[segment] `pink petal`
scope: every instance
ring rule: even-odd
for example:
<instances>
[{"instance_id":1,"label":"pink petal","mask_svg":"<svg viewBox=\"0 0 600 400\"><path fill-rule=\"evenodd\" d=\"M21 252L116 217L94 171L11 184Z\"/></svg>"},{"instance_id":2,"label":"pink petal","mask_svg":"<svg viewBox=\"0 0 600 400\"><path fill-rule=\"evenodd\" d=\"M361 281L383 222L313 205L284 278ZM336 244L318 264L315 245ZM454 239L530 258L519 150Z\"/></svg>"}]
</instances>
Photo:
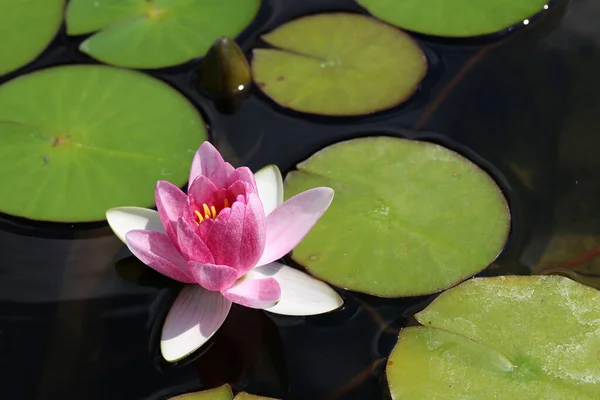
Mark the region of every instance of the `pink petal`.
<instances>
[{"instance_id":1,"label":"pink petal","mask_svg":"<svg viewBox=\"0 0 600 400\"><path fill-rule=\"evenodd\" d=\"M266 240L266 223L262 204L257 194L249 194L247 200L245 211L243 228L240 252L242 257L239 269L241 274L245 274L255 266L264 252Z\"/></svg>"},{"instance_id":2,"label":"pink petal","mask_svg":"<svg viewBox=\"0 0 600 400\"><path fill-rule=\"evenodd\" d=\"M251 308L263 309L275 306L280 299L281 293L280 285L277 280L273 278L255 279L244 278L230 288L221 292L224 297L237 304Z\"/></svg>"},{"instance_id":3,"label":"pink petal","mask_svg":"<svg viewBox=\"0 0 600 400\"><path fill-rule=\"evenodd\" d=\"M198 176L190 185L188 190L188 194L194 201L196 205L200 206L205 203L209 204L211 199L218 190L211 180L204 176Z\"/></svg>"},{"instance_id":4,"label":"pink petal","mask_svg":"<svg viewBox=\"0 0 600 400\"><path fill-rule=\"evenodd\" d=\"M171 240L176 243L176 238L177 222L182 215L185 209L187 197L178 187L166 181L159 181L156 186L155 193L156 205L161 220L164 227Z\"/></svg>"},{"instance_id":5,"label":"pink petal","mask_svg":"<svg viewBox=\"0 0 600 400\"><path fill-rule=\"evenodd\" d=\"M206 141L201 144L194 157L190 173L189 182L190 186L198 176L205 176L207 177L212 174L224 164L224 161L222 157L215 147L210 142Z\"/></svg>"},{"instance_id":6,"label":"pink petal","mask_svg":"<svg viewBox=\"0 0 600 400\"><path fill-rule=\"evenodd\" d=\"M333 189L326 187L321 187L308 190L297 195L291 198L273 211L266 219L266 243L264 252L257 264L258 266L270 263L282 257L296 247L304 237L318 221L330 205L334 195Z\"/></svg>"},{"instance_id":7,"label":"pink petal","mask_svg":"<svg viewBox=\"0 0 600 400\"><path fill-rule=\"evenodd\" d=\"M175 247L167 235L158 232L145 230L132 230L127 233L125 237L127 246L134 255L144 263L158 272L172 279L186 283L195 283L187 268L186 260L182 256Z\"/></svg>"},{"instance_id":8,"label":"pink petal","mask_svg":"<svg viewBox=\"0 0 600 400\"><path fill-rule=\"evenodd\" d=\"M205 236L205 242L214 257L215 264L226 265L236 268L240 265L240 251L242 238L245 204L234 202L231 207L223 209L213 221L212 226Z\"/></svg>"},{"instance_id":9,"label":"pink petal","mask_svg":"<svg viewBox=\"0 0 600 400\"><path fill-rule=\"evenodd\" d=\"M177 235L179 248L183 256L188 260L193 260L202 263L214 263L214 259L209 249L204 242L187 222L182 218L179 219L177 229Z\"/></svg>"},{"instance_id":10,"label":"pink petal","mask_svg":"<svg viewBox=\"0 0 600 400\"><path fill-rule=\"evenodd\" d=\"M250 194L247 200L247 204L236 202L229 208L224 209L215 219L211 228L205 235L205 241L213 256L216 264L226 265L235 268L241 276L255 266L264 249L265 237L265 221L261 203L256 194Z\"/></svg>"},{"instance_id":11,"label":"pink petal","mask_svg":"<svg viewBox=\"0 0 600 400\"><path fill-rule=\"evenodd\" d=\"M234 179L235 171L234 167L230 163L224 162L220 167L216 169L211 173L206 176L219 188L227 187Z\"/></svg>"},{"instance_id":12,"label":"pink petal","mask_svg":"<svg viewBox=\"0 0 600 400\"><path fill-rule=\"evenodd\" d=\"M208 341L221 326L229 313L231 302L223 297L220 292L210 292L197 285L187 285L181 290L170 309L163 326L161 336L161 352L166 361L171 362L177 361L192 353Z\"/></svg>"},{"instance_id":13,"label":"pink petal","mask_svg":"<svg viewBox=\"0 0 600 400\"><path fill-rule=\"evenodd\" d=\"M229 266L195 262L196 261L188 261L188 269L196 281L198 283L207 290L216 291L224 290L230 288L240 276L237 270Z\"/></svg>"},{"instance_id":14,"label":"pink petal","mask_svg":"<svg viewBox=\"0 0 600 400\"><path fill-rule=\"evenodd\" d=\"M254 175L249 168L245 167L240 167L235 170L235 172L232 177L232 182L239 180L249 185L249 187L253 189L251 193L257 193L257 186Z\"/></svg>"}]
</instances>

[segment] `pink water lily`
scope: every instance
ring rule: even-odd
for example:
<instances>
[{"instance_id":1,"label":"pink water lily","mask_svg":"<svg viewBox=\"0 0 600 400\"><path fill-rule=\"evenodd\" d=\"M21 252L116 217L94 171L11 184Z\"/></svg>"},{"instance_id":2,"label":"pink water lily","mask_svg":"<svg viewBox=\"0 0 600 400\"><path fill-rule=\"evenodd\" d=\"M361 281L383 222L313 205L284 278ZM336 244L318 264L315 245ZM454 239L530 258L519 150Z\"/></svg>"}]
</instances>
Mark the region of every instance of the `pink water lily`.
<instances>
[{"instance_id":1,"label":"pink water lily","mask_svg":"<svg viewBox=\"0 0 600 400\"><path fill-rule=\"evenodd\" d=\"M310 315L328 312L341 306L342 301L338 294L327 285L304 273L276 261L294 248L312 228L330 205L334 194L332 188L320 187L305 191L283 202L283 185L281 175L276 166L268 166L255 175L247 167L233 168L209 142L204 142L196 153L192 165L187 194L171 183L162 180L157 183L155 195L158 212L149 209L134 207L120 207L107 210L107 219L114 232L142 262L164 275L187 284L177 297L166 318L161 337L161 351L166 361L176 361L191 353L207 341L224 322L232 303L288 315Z\"/></svg>"}]
</instances>

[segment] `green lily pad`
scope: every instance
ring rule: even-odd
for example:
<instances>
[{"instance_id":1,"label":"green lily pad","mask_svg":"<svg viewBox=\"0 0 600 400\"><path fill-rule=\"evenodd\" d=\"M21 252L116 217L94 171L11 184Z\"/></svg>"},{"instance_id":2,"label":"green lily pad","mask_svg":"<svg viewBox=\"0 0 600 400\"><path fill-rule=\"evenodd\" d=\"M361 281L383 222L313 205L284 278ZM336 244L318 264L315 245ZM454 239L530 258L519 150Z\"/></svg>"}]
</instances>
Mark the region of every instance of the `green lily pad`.
<instances>
[{"instance_id":1,"label":"green lily pad","mask_svg":"<svg viewBox=\"0 0 600 400\"><path fill-rule=\"evenodd\" d=\"M63 0L32 0L26 1L0 0L0 28L3 38L0 42L0 75L16 70L32 61L45 50L56 34L61 24L64 2Z\"/></svg>"},{"instance_id":2,"label":"green lily pad","mask_svg":"<svg viewBox=\"0 0 600 400\"><path fill-rule=\"evenodd\" d=\"M411 31L429 35L448 37L466 37L479 36L499 32L524 21L547 8L548 0L505 0L501 1L491 0L456 0L452 1L444 0L404 0L400 1L380 0L355 0L374 16L399 27Z\"/></svg>"},{"instance_id":3,"label":"green lily pad","mask_svg":"<svg viewBox=\"0 0 600 400\"><path fill-rule=\"evenodd\" d=\"M561 276L508 276L490 278L476 278L463 283L440 295L432 304L416 315L416 319L425 326L404 328L400 333L399 340L389 359L386 371L392 399L431 399L436 398L469 400L490 399L600 399L600 292Z\"/></svg>"},{"instance_id":4,"label":"green lily pad","mask_svg":"<svg viewBox=\"0 0 600 400\"><path fill-rule=\"evenodd\" d=\"M495 259L504 246L509 231L510 217L506 200L493 180L476 165L454 152L436 144L388 137L371 137L345 141L325 148L297 166L297 170L287 175L285 182L285 197L289 198L304 190L319 186L329 186L335 190L335 197L327 212L293 252L292 257L317 277L339 287L384 297L397 297L430 294L446 288L484 269Z\"/></svg>"},{"instance_id":5,"label":"green lily pad","mask_svg":"<svg viewBox=\"0 0 600 400\"><path fill-rule=\"evenodd\" d=\"M187 393L170 398L169 400L277 400L277 399L249 394L244 392L240 392L234 397L231 387L227 384L225 384L217 388L197 392Z\"/></svg>"},{"instance_id":6,"label":"green lily pad","mask_svg":"<svg viewBox=\"0 0 600 400\"><path fill-rule=\"evenodd\" d=\"M254 80L263 92L281 106L301 112L337 116L361 115L388 109L405 101L414 93L427 70L426 57L416 42L402 31L369 17L357 14L339 13L330 13L307 16L287 23L261 38L277 49L255 49L252 64Z\"/></svg>"},{"instance_id":7,"label":"green lily pad","mask_svg":"<svg viewBox=\"0 0 600 400\"><path fill-rule=\"evenodd\" d=\"M212 389L197 392L187 393L170 398L169 400L233 400L233 393L231 387L227 384L222 385L222 386Z\"/></svg>"},{"instance_id":8,"label":"green lily pad","mask_svg":"<svg viewBox=\"0 0 600 400\"><path fill-rule=\"evenodd\" d=\"M274 398L261 396L254 395L243 392L237 394L233 400L279 400Z\"/></svg>"},{"instance_id":9,"label":"green lily pad","mask_svg":"<svg viewBox=\"0 0 600 400\"><path fill-rule=\"evenodd\" d=\"M78 222L104 220L106 209L117 206L134 205L145 207L153 205L156 180L165 179L182 186L187 180L193 154L203 140L207 139L206 129L200 116L189 101L165 83L137 72L104 66L63 66L44 70L19 77L0 86L0 181L2 188L0 199L0 212L37 220L67 222Z\"/></svg>"},{"instance_id":10,"label":"green lily pad","mask_svg":"<svg viewBox=\"0 0 600 400\"><path fill-rule=\"evenodd\" d=\"M67 12L66 20L68 34L75 35L99 31L81 43L80 50L96 59L109 64L125 67L147 69L174 66L204 55L218 37L236 37L253 19L260 8L261 0L71 0Z\"/></svg>"}]
</instances>

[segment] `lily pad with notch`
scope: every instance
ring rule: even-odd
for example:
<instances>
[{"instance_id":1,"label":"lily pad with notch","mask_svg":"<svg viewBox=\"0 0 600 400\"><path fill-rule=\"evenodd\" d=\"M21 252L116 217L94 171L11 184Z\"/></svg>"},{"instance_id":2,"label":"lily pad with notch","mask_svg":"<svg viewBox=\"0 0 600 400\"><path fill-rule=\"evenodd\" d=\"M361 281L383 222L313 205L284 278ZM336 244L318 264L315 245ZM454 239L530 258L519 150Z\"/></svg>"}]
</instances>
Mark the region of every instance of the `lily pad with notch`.
<instances>
[{"instance_id":1,"label":"lily pad with notch","mask_svg":"<svg viewBox=\"0 0 600 400\"><path fill-rule=\"evenodd\" d=\"M64 2L63 0L32 0L26 1L0 0L0 26L2 30L3 39L0 43L0 76L13 71L31 62L45 50L56 34L61 24Z\"/></svg>"},{"instance_id":2,"label":"lily pad with notch","mask_svg":"<svg viewBox=\"0 0 600 400\"><path fill-rule=\"evenodd\" d=\"M472 400L486 398L504 399L529 398L593 400L600 398L600 291L560 276L502 276L491 278L476 278L463 283L443 293L415 317L423 325L403 329L388 362L386 372L392 399L441 398Z\"/></svg>"},{"instance_id":3,"label":"lily pad with notch","mask_svg":"<svg viewBox=\"0 0 600 400\"><path fill-rule=\"evenodd\" d=\"M0 180L4 192L0 199L0 212L35 220L63 222L84 222L104 220L107 208L125 205L150 206L154 205L154 189L157 181L163 178L181 186L187 181L190 163L197 148L207 137L205 125L200 115L188 100L165 83L140 73L106 66L65 66L47 69L21 76L0 86Z\"/></svg>"},{"instance_id":4,"label":"lily pad with notch","mask_svg":"<svg viewBox=\"0 0 600 400\"><path fill-rule=\"evenodd\" d=\"M181 64L204 55L218 37L236 37L248 26L257 14L262 0L205 0L201 1L179 0L71 0L66 15L67 29L68 35L79 35L99 31L81 43L79 50L104 63L125 67L145 69L170 67Z\"/></svg>"},{"instance_id":5,"label":"lily pad with notch","mask_svg":"<svg viewBox=\"0 0 600 400\"><path fill-rule=\"evenodd\" d=\"M364 115L391 108L402 103L413 95L427 71L427 60L419 46L410 36L395 28L367 16L347 13L326 13L303 17L287 23L260 37L275 48L254 49L252 64L254 80L259 88L279 105L299 112L335 116Z\"/></svg>"},{"instance_id":6,"label":"lily pad with notch","mask_svg":"<svg viewBox=\"0 0 600 400\"><path fill-rule=\"evenodd\" d=\"M292 258L316 276L338 287L384 297L398 297L424 295L441 291L483 270L499 255L506 242L510 227L510 212L503 194L492 178L475 164L455 152L436 144L390 137L367 137L342 142L329 146L297 165L297 171L289 172L285 181L285 197L289 198L302 191L316 186L330 186L336 191L335 199L325 215L293 251Z\"/></svg>"},{"instance_id":7,"label":"lily pad with notch","mask_svg":"<svg viewBox=\"0 0 600 400\"><path fill-rule=\"evenodd\" d=\"M549 0L479 0L475 1L469 0L404 0L400 1L380 0L356 0L358 4L365 8L375 17L406 30L428 35L447 37L468 37L481 36L496 33L507 29L532 17L536 14L548 8Z\"/></svg>"}]
</instances>

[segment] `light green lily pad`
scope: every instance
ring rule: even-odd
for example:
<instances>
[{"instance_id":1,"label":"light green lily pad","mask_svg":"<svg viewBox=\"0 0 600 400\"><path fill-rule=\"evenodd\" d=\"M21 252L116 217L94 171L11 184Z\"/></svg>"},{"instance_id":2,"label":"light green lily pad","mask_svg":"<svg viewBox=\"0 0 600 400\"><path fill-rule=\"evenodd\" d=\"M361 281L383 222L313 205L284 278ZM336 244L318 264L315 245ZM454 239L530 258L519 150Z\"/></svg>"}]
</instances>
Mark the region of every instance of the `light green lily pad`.
<instances>
[{"instance_id":1,"label":"light green lily pad","mask_svg":"<svg viewBox=\"0 0 600 400\"><path fill-rule=\"evenodd\" d=\"M191 393L187 393L170 398L169 400L233 400L233 393L231 388L227 383L217 388L201 391Z\"/></svg>"},{"instance_id":2,"label":"light green lily pad","mask_svg":"<svg viewBox=\"0 0 600 400\"><path fill-rule=\"evenodd\" d=\"M254 80L263 92L281 106L301 112L337 116L359 115L371 113L391 108L405 101L414 93L427 70L427 62L423 52L412 38L399 30L372 18L357 14L339 13L328 13L308 16L286 23L261 38L277 49L255 49L252 64Z\"/></svg>"},{"instance_id":3,"label":"light green lily pad","mask_svg":"<svg viewBox=\"0 0 600 400\"><path fill-rule=\"evenodd\" d=\"M333 203L317 224L292 253L292 257L317 277L339 287L384 297L397 297L430 294L446 288L484 269L495 259L504 246L509 231L510 217L506 201L496 183L476 165L456 153L436 144L388 137L371 137L345 141L325 148L297 166L298 170L286 175L284 196L288 198L302 191L319 186L330 186L336 191Z\"/></svg>"},{"instance_id":4,"label":"light green lily pad","mask_svg":"<svg viewBox=\"0 0 600 400\"><path fill-rule=\"evenodd\" d=\"M76 35L99 31L81 43L80 50L96 59L109 64L125 67L147 69L174 66L204 55L218 37L236 37L254 18L260 8L261 0L70 0L66 18L68 35Z\"/></svg>"},{"instance_id":5,"label":"light green lily pad","mask_svg":"<svg viewBox=\"0 0 600 400\"><path fill-rule=\"evenodd\" d=\"M0 31L2 35L0 42L0 75L16 70L32 61L45 50L56 34L61 24L64 2L63 0L30 0L26 1L0 0Z\"/></svg>"},{"instance_id":6,"label":"light green lily pad","mask_svg":"<svg viewBox=\"0 0 600 400\"><path fill-rule=\"evenodd\" d=\"M168 400L277 400L277 399L249 394L244 392L240 392L234 397L231 387L227 384L225 384L217 388L201 391L179 395L171 398Z\"/></svg>"},{"instance_id":7,"label":"light green lily pad","mask_svg":"<svg viewBox=\"0 0 600 400\"><path fill-rule=\"evenodd\" d=\"M181 186L186 182L194 152L206 137L206 129L200 116L189 101L165 83L140 73L106 66L63 66L44 70L19 77L0 86L0 182L2 189L0 200L0 212L37 220L71 222L103 220L106 209L125 205L146 207L154 205L154 189L157 181L163 179Z\"/></svg>"},{"instance_id":8,"label":"light green lily pad","mask_svg":"<svg viewBox=\"0 0 600 400\"><path fill-rule=\"evenodd\" d=\"M499 32L524 21L547 8L548 0L505 0L501 1L493 0L404 0L400 1L380 0L355 0L362 6L368 10L374 16L399 27L411 31L429 35L449 37L466 37L479 36Z\"/></svg>"},{"instance_id":9,"label":"light green lily pad","mask_svg":"<svg viewBox=\"0 0 600 400\"><path fill-rule=\"evenodd\" d=\"M237 394L233 400L279 400L274 398L261 396L254 395L243 392Z\"/></svg>"},{"instance_id":10,"label":"light green lily pad","mask_svg":"<svg viewBox=\"0 0 600 400\"><path fill-rule=\"evenodd\" d=\"M386 372L392 399L459 399L464 400L495 399L568 399L591 400L600 398L600 292L561 276L508 277L476 278L463 283L442 294L424 310L416 315L416 319L425 326L404 328L400 333L399 340L388 361Z\"/></svg>"}]
</instances>

